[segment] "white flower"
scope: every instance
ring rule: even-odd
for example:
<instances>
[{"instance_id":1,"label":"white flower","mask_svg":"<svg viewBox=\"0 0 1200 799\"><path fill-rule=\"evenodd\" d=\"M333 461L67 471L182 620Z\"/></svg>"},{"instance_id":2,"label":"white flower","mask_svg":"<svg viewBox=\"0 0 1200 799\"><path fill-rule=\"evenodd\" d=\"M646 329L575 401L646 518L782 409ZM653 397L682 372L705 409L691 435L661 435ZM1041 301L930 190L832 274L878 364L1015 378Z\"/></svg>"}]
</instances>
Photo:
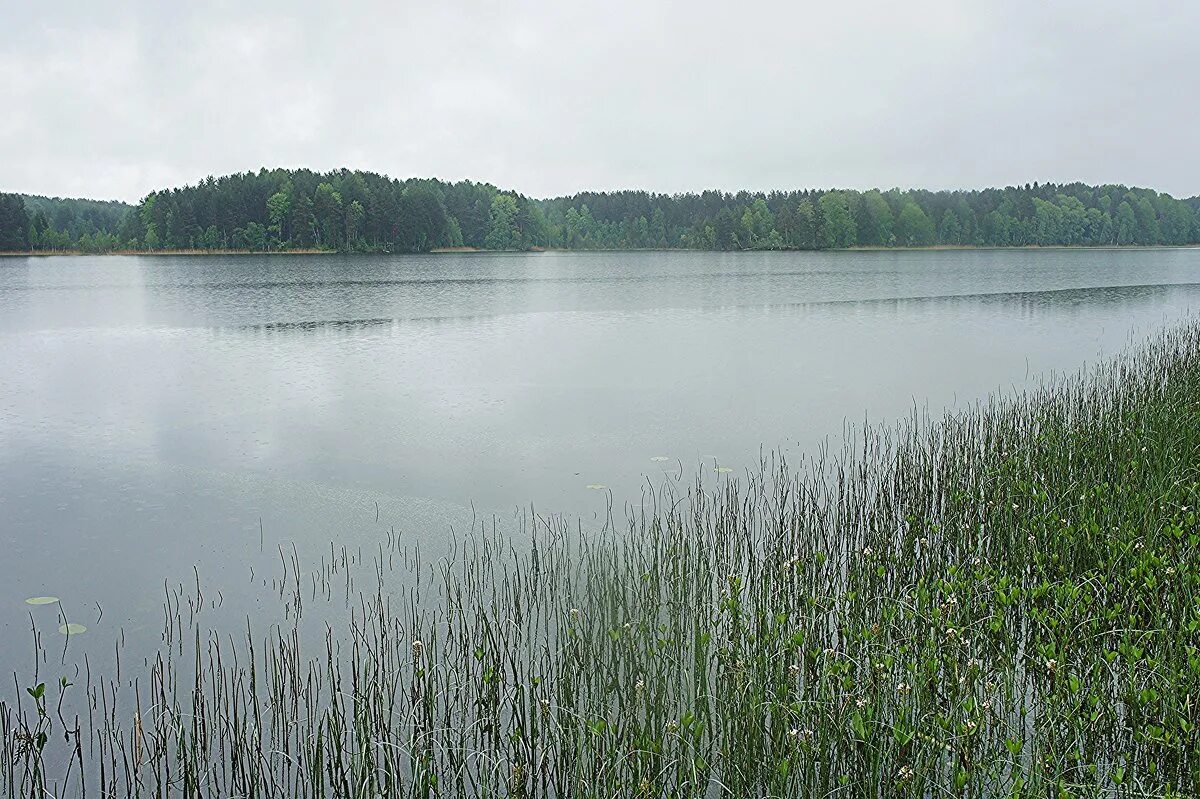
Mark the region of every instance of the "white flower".
<instances>
[{"instance_id":1,"label":"white flower","mask_svg":"<svg viewBox=\"0 0 1200 799\"><path fill-rule=\"evenodd\" d=\"M1050 659L1046 661L1045 666L1048 671L1052 673L1056 670L1058 664L1056 659Z\"/></svg>"},{"instance_id":2,"label":"white flower","mask_svg":"<svg viewBox=\"0 0 1200 799\"><path fill-rule=\"evenodd\" d=\"M901 781L906 781L911 779L915 773L911 767L907 765L902 765L897 772L897 778Z\"/></svg>"},{"instance_id":3,"label":"white flower","mask_svg":"<svg viewBox=\"0 0 1200 799\"><path fill-rule=\"evenodd\" d=\"M904 682L897 683L896 689L897 693L902 695L906 695L911 692L911 687L908 683Z\"/></svg>"},{"instance_id":4,"label":"white flower","mask_svg":"<svg viewBox=\"0 0 1200 799\"><path fill-rule=\"evenodd\" d=\"M414 639L412 642L412 649L414 653L419 655L424 649L424 645L422 641L418 639Z\"/></svg>"}]
</instances>

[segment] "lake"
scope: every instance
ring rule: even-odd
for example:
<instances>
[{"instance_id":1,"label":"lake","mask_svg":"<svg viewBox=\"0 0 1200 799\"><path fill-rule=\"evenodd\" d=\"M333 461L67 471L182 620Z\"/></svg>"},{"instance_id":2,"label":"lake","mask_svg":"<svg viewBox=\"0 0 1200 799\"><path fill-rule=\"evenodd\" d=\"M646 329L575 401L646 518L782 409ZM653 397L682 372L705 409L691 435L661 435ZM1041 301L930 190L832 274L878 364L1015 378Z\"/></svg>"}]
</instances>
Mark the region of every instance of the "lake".
<instances>
[{"instance_id":1,"label":"lake","mask_svg":"<svg viewBox=\"0 0 1200 799\"><path fill-rule=\"evenodd\" d=\"M151 639L162 624L164 587L199 579L241 612L254 612L252 569L280 549L328 553L330 544L371 548L390 527L435 552L439 543L477 518L510 518L519 507L566 514L592 525L671 474L729 480L775 450L795 457L841 436L846 423L893 420L918 408L937 413L1103 357L1200 306L1200 250L1050 250L790 253L564 253L410 256L57 257L0 259L0 637L0 669L24 668L32 619L26 596L59 595L68 614L90 627L82 645L108 652L120 632ZM53 640L54 613L34 616L32 625Z\"/></svg>"}]
</instances>

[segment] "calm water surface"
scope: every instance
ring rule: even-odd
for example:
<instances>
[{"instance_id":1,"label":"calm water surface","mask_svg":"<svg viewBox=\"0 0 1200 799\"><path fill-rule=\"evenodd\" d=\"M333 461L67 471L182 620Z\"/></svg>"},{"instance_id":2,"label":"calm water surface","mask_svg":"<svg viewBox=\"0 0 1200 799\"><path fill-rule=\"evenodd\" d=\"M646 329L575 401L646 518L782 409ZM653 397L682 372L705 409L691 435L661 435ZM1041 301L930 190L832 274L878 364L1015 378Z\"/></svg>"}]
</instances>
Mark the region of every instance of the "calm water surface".
<instances>
[{"instance_id":1,"label":"calm water surface","mask_svg":"<svg viewBox=\"0 0 1200 799\"><path fill-rule=\"evenodd\" d=\"M1200 307L1200 250L708 254L691 253L462 255L410 257L76 257L0 260L0 664L9 669L30 636L29 595L54 594L97 642L161 625L164 587L200 575L233 603L246 596L247 574L263 548L328 549L329 542L372 546L385 526L434 546L473 515L512 514L517 505L597 519L610 497L618 509L668 470L752 467L762 451L807 452L851 421L892 419L918 405L936 411L1021 386L1039 374L1072 370ZM52 614L31 623L53 637Z\"/></svg>"}]
</instances>

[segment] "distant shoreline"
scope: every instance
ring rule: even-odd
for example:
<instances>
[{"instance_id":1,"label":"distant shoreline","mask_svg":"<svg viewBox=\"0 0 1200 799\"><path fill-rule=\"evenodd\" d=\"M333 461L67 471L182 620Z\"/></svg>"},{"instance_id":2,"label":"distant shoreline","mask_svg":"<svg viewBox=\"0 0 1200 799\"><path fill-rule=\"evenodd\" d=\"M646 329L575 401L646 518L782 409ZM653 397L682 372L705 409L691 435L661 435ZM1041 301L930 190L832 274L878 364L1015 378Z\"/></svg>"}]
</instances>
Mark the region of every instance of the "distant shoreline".
<instances>
[{"instance_id":1,"label":"distant shoreline","mask_svg":"<svg viewBox=\"0 0 1200 799\"><path fill-rule=\"evenodd\" d=\"M338 254L336 251L315 249L281 250L269 251L238 249L183 249L161 250L135 250L123 249L100 253L88 253L81 250L68 250L0 251L0 257L38 257L61 256L79 256L92 255L96 256L169 255L252 255Z\"/></svg>"},{"instance_id":2,"label":"distant shoreline","mask_svg":"<svg viewBox=\"0 0 1200 799\"><path fill-rule=\"evenodd\" d=\"M290 255L347 255L360 256L383 255L490 254L557 253L587 254L645 252L740 253L759 253L778 252L801 253L963 251L1028 251L1051 250L1118 251L1166 250L1200 250L1200 244L1165 245L1023 245L1001 246L971 245L936 245L913 247L859 246L839 248L813 249L790 248L774 249L717 250L676 248L599 248L593 249L533 248L529 250L493 250L470 247L438 247L425 252L407 253L349 253L323 249L263 250L231 249L116 250L102 253L88 253L78 250L0 251L0 257L103 256L135 256Z\"/></svg>"}]
</instances>

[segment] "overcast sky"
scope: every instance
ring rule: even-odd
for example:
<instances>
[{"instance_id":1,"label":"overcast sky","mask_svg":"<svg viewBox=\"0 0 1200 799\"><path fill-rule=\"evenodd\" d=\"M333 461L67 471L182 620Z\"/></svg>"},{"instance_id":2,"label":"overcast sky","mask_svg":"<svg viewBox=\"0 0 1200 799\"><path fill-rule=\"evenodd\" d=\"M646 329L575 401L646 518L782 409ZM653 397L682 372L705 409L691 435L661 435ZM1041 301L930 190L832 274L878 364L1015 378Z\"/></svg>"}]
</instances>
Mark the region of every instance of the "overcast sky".
<instances>
[{"instance_id":1,"label":"overcast sky","mask_svg":"<svg viewBox=\"0 0 1200 799\"><path fill-rule=\"evenodd\" d=\"M354 167L404 177L471 178L541 197L589 189L642 188L670 192L710 188L890 187L969 188L1042 180L1128 183L1188 196L1200 193L1200 2L998 0L994 2L824 0L820 2L597 0L593 2L277 2L0 2L0 191L136 200L152 189L263 166Z\"/></svg>"}]
</instances>

